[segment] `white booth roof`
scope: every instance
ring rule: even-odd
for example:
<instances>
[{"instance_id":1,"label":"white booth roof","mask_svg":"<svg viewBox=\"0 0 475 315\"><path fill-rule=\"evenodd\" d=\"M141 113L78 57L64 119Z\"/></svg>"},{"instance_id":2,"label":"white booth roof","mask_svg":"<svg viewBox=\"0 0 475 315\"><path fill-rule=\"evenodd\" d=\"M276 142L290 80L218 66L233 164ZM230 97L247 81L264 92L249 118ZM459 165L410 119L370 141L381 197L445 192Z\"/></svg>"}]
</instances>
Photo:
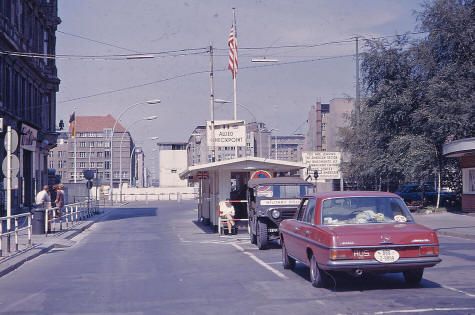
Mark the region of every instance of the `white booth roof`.
<instances>
[{"instance_id":1,"label":"white booth roof","mask_svg":"<svg viewBox=\"0 0 475 315\"><path fill-rule=\"evenodd\" d=\"M189 176L199 171L212 171L217 170L240 171L247 171L251 172L257 170L266 169L270 169L276 172L285 172L299 170L307 167L308 166L302 163L279 160L265 158L248 156L249 157L244 157L197 165L191 166L186 170L179 174L181 179L185 179Z\"/></svg>"}]
</instances>

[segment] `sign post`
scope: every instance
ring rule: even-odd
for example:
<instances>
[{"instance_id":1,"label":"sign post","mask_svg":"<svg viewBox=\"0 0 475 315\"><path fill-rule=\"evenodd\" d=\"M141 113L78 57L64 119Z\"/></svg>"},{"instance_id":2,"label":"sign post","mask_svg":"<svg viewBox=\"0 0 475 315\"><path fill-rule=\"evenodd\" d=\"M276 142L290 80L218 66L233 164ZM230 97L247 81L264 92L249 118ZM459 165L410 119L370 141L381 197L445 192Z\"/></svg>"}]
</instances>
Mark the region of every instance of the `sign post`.
<instances>
[{"instance_id":1,"label":"sign post","mask_svg":"<svg viewBox=\"0 0 475 315\"><path fill-rule=\"evenodd\" d=\"M340 165L341 161L341 152L313 151L306 151L302 153L303 164L308 165L307 172L306 176L314 174L314 171L318 171L318 181L322 180L323 181L327 179L340 179L341 177Z\"/></svg>"}]
</instances>

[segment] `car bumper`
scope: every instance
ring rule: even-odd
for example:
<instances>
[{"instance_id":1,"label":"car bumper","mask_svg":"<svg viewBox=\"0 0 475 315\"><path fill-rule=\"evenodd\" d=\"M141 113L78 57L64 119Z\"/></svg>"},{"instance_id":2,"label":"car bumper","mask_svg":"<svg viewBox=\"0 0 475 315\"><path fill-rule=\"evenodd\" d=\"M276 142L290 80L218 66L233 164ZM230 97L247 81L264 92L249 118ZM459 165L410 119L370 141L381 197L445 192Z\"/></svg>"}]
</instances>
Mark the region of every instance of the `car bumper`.
<instances>
[{"instance_id":1,"label":"car bumper","mask_svg":"<svg viewBox=\"0 0 475 315\"><path fill-rule=\"evenodd\" d=\"M368 270L392 271L403 270L411 268L422 268L431 267L441 262L441 259L438 257L422 257L418 258L402 258L395 262L391 263L382 263L372 259L370 260L327 261L326 263L320 264L320 268L325 270L342 271L349 271L357 269Z\"/></svg>"}]
</instances>

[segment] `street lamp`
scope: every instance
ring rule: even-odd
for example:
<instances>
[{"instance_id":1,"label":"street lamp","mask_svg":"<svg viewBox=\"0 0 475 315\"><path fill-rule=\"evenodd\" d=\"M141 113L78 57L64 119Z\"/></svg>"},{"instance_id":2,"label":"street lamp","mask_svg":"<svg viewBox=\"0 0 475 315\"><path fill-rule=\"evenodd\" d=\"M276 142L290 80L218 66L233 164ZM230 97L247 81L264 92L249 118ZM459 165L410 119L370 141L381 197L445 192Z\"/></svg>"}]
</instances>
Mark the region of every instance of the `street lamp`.
<instances>
[{"instance_id":1,"label":"street lamp","mask_svg":"<svg viewBox=\"0 0 475 315\"><path fill-rule=\"evenodd\" d=\"M123 110L119 115L115 121L114 125L111 132L110 139L110 198L112 204L113 202L113 139L116 127L118 122L122 116L124 114L129 110L142 104L147 104L152 105L157 104L161 102L159 99L151 99L153 100L148 100L144 102L138 102L131 105Z\"/></svg>"},{"instance_id":2,"label":"street lamp","mask_svg":"<svg viewBox=\"0 0 475 315\"><path fill-rule=\"evenodd\" d=\"M122 153L122 145L124 137L124 136L127 132L129 128L130 127L131 127L136 123L142 121L149 121L154 120L158 118L158 116L148 116L150 117L145 117L137 120L130 124L125 130L122 134L122 135L119 148L119 184L120 198L120 202L122 202Z\"/></svg>"},{"instance_id":3,"label":"street lamp","mask_svg":"<svg viewBox=\"0 0 475 315\"><path fill-rule=\"evenodd\" d=\"M134 141L134 146L131 151L130 157L130 161L129 178L129 182L132 187L132 157L135 152L135 150L137 147L138 141L136 144ZM153 137L148 137L148 139L152 140L156 140L160 137L156 136L151 136ZM145 174L143 175L144 180L143 187L147 187L145 185ZM139 143L143 145L144 144L143 141Z\"/></svg>"},{"instance_id":4,"label":"street lamp","mask_svg":"<svg viewBox=\"0 0 475 315\"><path fill-rule=\"evenodd\" d=\"M273 128L272 127L269 131L269 145L268 158L270 158L271 152L271 145L272 131L279 131L279 129ZM277 159L277 137L275 137L275 159Z\"/></svg>"}]
</instances>

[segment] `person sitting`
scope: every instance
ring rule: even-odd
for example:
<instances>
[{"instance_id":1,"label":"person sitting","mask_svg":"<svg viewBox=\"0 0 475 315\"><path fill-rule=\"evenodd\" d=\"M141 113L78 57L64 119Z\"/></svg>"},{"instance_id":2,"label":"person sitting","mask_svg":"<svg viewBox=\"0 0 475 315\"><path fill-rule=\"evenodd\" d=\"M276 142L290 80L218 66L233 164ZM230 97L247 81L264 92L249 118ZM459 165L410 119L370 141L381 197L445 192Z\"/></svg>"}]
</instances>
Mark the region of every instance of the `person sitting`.
<instances>
[{"instance_id":1,"label":"person sitting","mask_svg":"<svg viewBox=\"0 0 475 315\"><path fill-rule=\"evenodd\" d=\"M224 203L222 200L219 204L219 209L221 217L222 217L227 220L226 221L228 229L228 233L231 234L232 228L235 224L233 217L234 217L235 213L234 206L232 206L229 200L225 200Z\"/></svg>"}]
</instances>

